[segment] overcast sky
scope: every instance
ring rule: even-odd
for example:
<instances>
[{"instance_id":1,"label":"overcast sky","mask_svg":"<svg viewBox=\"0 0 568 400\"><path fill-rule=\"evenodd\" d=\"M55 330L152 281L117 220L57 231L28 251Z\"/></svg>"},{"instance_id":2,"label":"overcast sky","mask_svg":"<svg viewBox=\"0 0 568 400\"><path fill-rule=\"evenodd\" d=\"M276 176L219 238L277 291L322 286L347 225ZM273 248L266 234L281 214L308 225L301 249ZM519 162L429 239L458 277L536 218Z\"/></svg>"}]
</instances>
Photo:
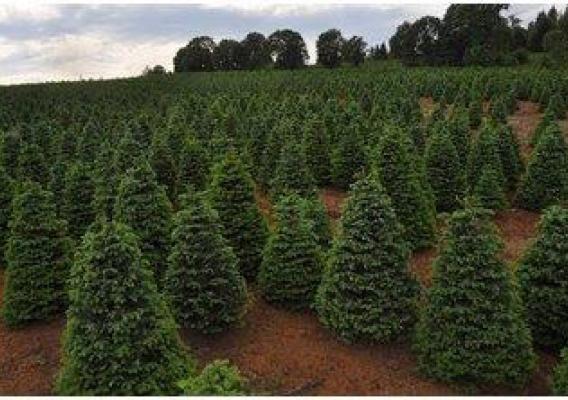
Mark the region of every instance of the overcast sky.
<instances>
[{"instance_id":1,"label":"overcast sky","mask_svg":"<svg viewBox=\"0 0 568 400\"><path fill-rule=\"evenodd\" d=\"M280 5L261 3L251 3L244 5L235 0L233 5L161 4L110 4L100 5L90 4L72 5L38 4L27 6L0 3L0 84L86 78L106 78L139 75L146 65L162 64L171 71L173 57L177 49L184 45L194 36L208 35L217 40L224 38L242 39L249 31L258 31L266 35L279 28L290 28L301 32L307 44L311 62L315 62L315 40L322 31L334 27L340 28L345 36L360 35L371 45L387 40L403 20L413 20L427 14L441 17L448 4L394 5L363 5L299 4ZM550 5L517 4L507 12L517 15L525 25L542 9L548 9ZM565 6L557 5L562 11Z\"/></svg>"}]
</instances>

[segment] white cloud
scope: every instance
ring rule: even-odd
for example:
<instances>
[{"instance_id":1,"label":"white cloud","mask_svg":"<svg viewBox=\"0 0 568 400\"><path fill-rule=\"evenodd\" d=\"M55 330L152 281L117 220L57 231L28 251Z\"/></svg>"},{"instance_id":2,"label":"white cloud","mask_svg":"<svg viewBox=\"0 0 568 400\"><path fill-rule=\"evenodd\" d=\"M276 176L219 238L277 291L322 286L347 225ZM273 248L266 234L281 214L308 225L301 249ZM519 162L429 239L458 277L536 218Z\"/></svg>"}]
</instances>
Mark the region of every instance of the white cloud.
<instances>
[{"instance_id":1,"label":"white cloud","mask_svg":"<svg viewBox=\"0 0 568 400\"><path fill-rule=\"evenodd\" d=\"M57 7L58 6L45 4L0 4L0 23L5 22L23 21L32 23L37 22L42 22L54 19L60 17L60 13Z\"/></svg>"}]
</instances>

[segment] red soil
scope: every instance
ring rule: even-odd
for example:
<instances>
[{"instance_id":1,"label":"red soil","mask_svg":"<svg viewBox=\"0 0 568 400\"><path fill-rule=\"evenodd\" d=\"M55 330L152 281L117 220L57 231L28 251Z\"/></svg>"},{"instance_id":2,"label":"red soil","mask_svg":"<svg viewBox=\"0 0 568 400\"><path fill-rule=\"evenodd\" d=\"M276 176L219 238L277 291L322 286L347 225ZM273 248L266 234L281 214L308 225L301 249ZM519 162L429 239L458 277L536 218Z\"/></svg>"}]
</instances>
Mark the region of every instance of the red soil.
<instances>
[{"instance_id":1,"label":"red soil","mask_svg":"<svg viewBox=\"0 0 568 400\"><path fill-rule=\"evenodd\" d=\"M320 194L320 198L324 205L330 218L337 219L341 216L342 207L347 199L348 194L344 192L337 189L330 188L326 188L321 190Z\"/></svg>"},{"instance_id":2,"label":"red soil","mask_svg":"<svg viewBox=\"0 0 568 400\"><path fill-rule=\"evenodd\" d=\"M185 331L181 334L202 365L208 361L219 358L228 359L235 363L249 380L255 392L273 394L318 395L444 395L458 394L458 388L430 381L416 372L415 359L408 345L403 343L384 345L349 345L339 341L319 323L313 312L291 312L271 306L258 297L253 288L250 305L243 326L224 334L206 337ZM0 395L51 395L51 389L58 369L60 340L64 322L62 318L55 321L34 325L17 330L7 329L0 321ZM516 259L534 232L538 214L515 210L499 213L495 219L506 243L504 257L511 261ZM493 388L482 390L483 394L549 394L549 375L557 360L554 355L541 354L539 365L528 388L514 392ZM411 260L411 270L424 285L429 285L431 277L431 263L436 254L435 248L416 253ZM346 194L331 190L325 190L321 194L331 216L337 216ZM269 213L270 205L265 196L257 196L263 212ZM3 282L0 270L0 300Z\"/></svg>"}]
</instances>

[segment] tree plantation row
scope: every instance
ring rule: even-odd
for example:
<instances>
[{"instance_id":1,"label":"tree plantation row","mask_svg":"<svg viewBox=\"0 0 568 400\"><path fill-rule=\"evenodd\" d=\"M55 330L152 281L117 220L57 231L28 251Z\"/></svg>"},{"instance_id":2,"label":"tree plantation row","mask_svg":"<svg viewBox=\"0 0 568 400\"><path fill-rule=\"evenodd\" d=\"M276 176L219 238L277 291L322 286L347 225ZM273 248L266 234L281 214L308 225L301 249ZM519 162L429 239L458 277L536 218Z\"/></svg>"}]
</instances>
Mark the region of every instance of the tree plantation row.
<instances>
[{"instance_id":1,"label":"tree plantation row","mask_svg":"<svg viewBox=\"0 0 568 400\"><path fill-rule=\"evenodd\" d=\"M245 394L251 391L236 367L220 359L199 370L195 356L179 339L178 326L209 336L239 328L254 293L273 305L297 312L311 309L325 328L346 344L410 342L421 374L436 381L476 386L491 385L523 388L535 369L539 349L561 354L568 344L568 148L562 127L568 108L568 79L546 70L530 68L403 69L387 63L357 69L200 73L109 81L1 87L0 132L0 241L5 280L2 307L3 325L16 330L66 313L61 365L53 390L63 395L106 395ZM542 213L537 235L514 266L503 261L501 241L491 218L496 211L514 207ZM544 116L528 141L520 141L507 122L520 101L537 102ZM433 265L432 286L422 287L408 269L412 252L438 245L440 251ZM337 226L333 226L317 193L326 186L349 192ZM551 377L555 394L568 395L568 349ZM257 206L257 197L270 199L270 218L265 218Z\"/></svg>"}]
</instances>

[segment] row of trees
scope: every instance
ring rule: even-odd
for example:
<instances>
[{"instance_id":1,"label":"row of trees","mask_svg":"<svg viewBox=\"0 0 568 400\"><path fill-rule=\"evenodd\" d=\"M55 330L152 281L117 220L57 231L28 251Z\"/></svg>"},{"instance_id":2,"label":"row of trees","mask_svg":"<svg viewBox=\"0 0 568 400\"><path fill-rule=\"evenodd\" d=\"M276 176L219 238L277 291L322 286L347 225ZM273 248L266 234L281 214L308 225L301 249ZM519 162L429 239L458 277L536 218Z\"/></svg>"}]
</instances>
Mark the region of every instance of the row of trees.
<instances>
[{"instance_id":1,"label":"row of trees","mask_svg":"<svg viewBox=\"0 0 568 400\"><path fill-rule=\"evenodd\" d=\"M520 25L520 20L514 16L505 17L500 14L509 7L505 4L453 4L447 9L443 19L431 16L425 16L412 23L406 22L399 26L389 42L392 55L410 65L424 64L429 65L476 65L515 64L526 62L527 58L526 50L537 52L547 51L557 59L559 51L564 55L568 47L568 14L559 15L554 7L547 13L543 11L525 28Z\"/></svg>"}]
</instances>

